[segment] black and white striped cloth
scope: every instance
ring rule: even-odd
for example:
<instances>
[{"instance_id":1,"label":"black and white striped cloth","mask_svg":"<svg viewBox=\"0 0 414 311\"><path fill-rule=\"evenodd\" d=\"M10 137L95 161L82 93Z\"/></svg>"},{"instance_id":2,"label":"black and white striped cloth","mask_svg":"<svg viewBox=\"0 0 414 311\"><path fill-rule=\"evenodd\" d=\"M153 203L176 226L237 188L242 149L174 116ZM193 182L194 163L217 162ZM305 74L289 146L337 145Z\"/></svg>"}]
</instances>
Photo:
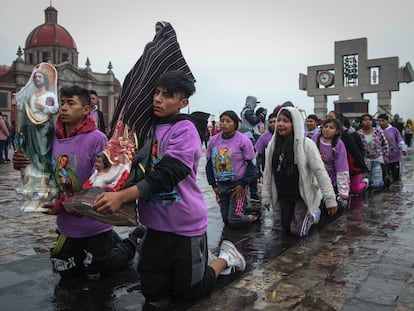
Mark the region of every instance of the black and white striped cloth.
<instances>
[{"instance_id":1,"label":"black and white striped cloth","mask_svg":"<svg viewBox=\"0 0 414 311\"><path fill-rule=\"evenodd\" d=\"M111 130L108 137L111 137L117 121L120 116L121 111L123 111L123 121L137 134L138 142L138 149L153 131L154 121L152 106L152 101L155 81L165 72L173 70L181 70L190 76L195 80L193 75L182 54L175 31L171 24L167 23L163 29L154 37L153 41L149 42L145 47L142 55L127 75L123 84L119 100L115 110L111 125Z\"/></svg>"}]
</instances>

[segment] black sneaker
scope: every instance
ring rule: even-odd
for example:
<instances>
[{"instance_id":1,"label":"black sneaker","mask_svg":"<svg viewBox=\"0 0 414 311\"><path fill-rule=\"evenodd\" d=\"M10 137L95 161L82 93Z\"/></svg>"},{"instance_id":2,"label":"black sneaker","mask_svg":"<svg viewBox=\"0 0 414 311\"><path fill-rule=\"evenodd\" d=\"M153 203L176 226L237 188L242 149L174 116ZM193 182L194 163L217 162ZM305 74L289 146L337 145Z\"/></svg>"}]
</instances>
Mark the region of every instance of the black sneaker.
<instances>
[{"instance_id":1,"label":"black sneaker","mask_svg":"<svg viewBox=\"0 0 414 311\"><path fill-rule=\"evenodd\" d=\"M260 206L253 206L255 207L246 206L244 209L244 215L250 215L257 216L259 218L261 217L263 210L264 209Z\"/></svg>"},{"instance_id":2,"label":"black sneaker","mask_svg":"<svg viewBox=\"0 0 414 311\"><path fill-rule=\"evenodd\" d=\"M129 238L133 241L138 244L141 239L142 239L146 232L146 228L144 225L140 224L129 234Z\"/></svg>"},{"instance_id":3,"label":"black sneaker","mask_svg":"<svg viewBox=\"0 0 414 311\"><path fill-rule=\"evenodd\" d=\"M388 187L393 183L393 179L390 175L386 175L388 176L385 176L384 180L384 184L387 188Z\"/></svg>"}]
</instances>

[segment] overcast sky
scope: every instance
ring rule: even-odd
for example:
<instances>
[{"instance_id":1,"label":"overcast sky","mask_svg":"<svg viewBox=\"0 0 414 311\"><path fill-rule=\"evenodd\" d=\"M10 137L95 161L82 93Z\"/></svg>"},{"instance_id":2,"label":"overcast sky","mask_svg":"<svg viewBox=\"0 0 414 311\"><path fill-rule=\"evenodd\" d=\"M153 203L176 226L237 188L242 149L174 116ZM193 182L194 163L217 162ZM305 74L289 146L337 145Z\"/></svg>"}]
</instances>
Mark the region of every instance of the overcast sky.
<instances>
[{"instance_id":1,"label":"overcast sky","mask_svg":"<svg viewBox=\"0 0 414 311\"><path fill-rule=\"evenodd\" d=\"M414 0L379 1L375 0L326 1L292 0L288 1L270 0L168 0L147 1L129 0L110 1L94 0L52 0L52 6L58 10L58 23L69 31L77 45L79 53L79 67L85 67L86 57L90 58L92 70L105 73L111 60L114 73L121 83L127 73L142 53L145 44L153 39L155 22L161 20L169 21L175 29L183 53L197 80L196 86L197 90L190 102L191 111L201 110L217 115L226 110L233 110L239 113L243 107L247 95L254 95L261 101L259 105L271 110L277 105L289 100L313 114L313 98L307 96L305 91L298 90L298 73L306 74L308 66L334 63L334 42L364 37L368 38L368 59L398 56L400 68L410 61L414 67ZM27 0L19 1L1 0L0 18L2 25L0 32L0 64L10 65L15 58L18 46L23 48L28 34L37 26L44 23L44 9L50 5L50 0ZM399 113L403 118L414 117L414 82L400 84L400 92L392 92L392 113ZM376 113L376 95L366 95L370 102L370 114ZM333 108L332 102L337 97L329 97L328 110Z\"/></svg>"}]
</instances>

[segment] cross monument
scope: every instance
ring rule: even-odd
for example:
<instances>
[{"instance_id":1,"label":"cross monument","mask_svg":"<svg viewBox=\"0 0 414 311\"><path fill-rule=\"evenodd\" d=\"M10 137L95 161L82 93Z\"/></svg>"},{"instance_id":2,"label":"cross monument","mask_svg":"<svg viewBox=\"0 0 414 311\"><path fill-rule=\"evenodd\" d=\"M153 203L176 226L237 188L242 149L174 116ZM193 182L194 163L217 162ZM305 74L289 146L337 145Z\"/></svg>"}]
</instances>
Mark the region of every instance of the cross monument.
<instances>
[{"instance_id":1,"label":"cross monument","mask_svg":"<svg viewBox=\"0 0 414 311\"><path fill-rule=\"evenodd\" d=\"M391 109L391 91L399 91L399 82L411 83L414 79L414 72L409 62L403 67L399 68L399 61L398 57L392 57L373 59L368 59L367 54L367 38L355 39L335 42L335 63L316 66L309 66L307 69L307 75L299 73L299 89L307 91L307 95L314 98L314 113L320 118L324 118L327 112L327 96L339 96L338 100L334 101L334 110L342 113L348 117L357 117L364 113L368 113L368 106L369 100L363 98L365 93L377 93L377 111L374 115L377 113L385 113L392 116Z\"/></svg>"}]
</instances>

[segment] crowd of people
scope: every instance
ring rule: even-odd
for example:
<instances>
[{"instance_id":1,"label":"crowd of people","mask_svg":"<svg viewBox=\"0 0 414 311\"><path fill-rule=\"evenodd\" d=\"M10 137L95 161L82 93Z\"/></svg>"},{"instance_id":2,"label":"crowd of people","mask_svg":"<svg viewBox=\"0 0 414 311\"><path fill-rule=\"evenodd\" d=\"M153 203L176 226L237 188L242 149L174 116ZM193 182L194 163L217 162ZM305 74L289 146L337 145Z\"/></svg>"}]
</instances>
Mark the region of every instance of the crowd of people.
<instances>
[{"instance_id":1,"label":"crowd of people","mask_svg":"<svg viewBox=\"0 0 414 311\"><path fill-rule=\"evenodd\" d=\"M47 171L43 167L51 168L47 183L57 188L57 196L40 207L45 214L56 216L57 238L55 247L51 249L50 256L53 271L60 274L62 280L81 279L88 281L98 281L131 263L139 248L138 270L146 305L150 308L161 308L173 300L191 301L210 296L218 276L246 269L246 260L230 240L221 240L218 254L214 254L207 248L207 207L201 191L196 182L199 158L203 155L201 145L194 143L200 136L194 120L179 111L189 104L189 99L195 91L195 80L180 51L173 27L168 22L157 22L155 39L147 44L143 54L126 78L112 123L106 134L99 130L99 115L96 111L96 93L76 85L61 88L58 96L49 95L47 81L57 81L56 71L52 80L46 71L51 68L43 64L36 67L29 82L31 92L17 94L20 111L27 117L19 128L20 144L13 156L13 167L24 173L35 161L40 163L39 168L43 180ZM94 196L90 207L102 215L110 215L118 211L126 201L137 204L140 224L123 240L117 235L110 222L67 209L64 204L80 192L87 192L90 187L100 187L107 191ZM122 182L122 187L112 188L103 177L122 157L133 158L130 177ZM48 152L40 154L32 153L33 148L43 148ZM43 130L53 134L34 137L37 132ZM56 105L57 97L59 101L57 114L49 110ZM249 154L252 160L255 156L252 146ZM133 151L129 148L131 143L138 143ZM45 117L41 120L36 117L36 113ZM40 87L46 91L40 94ZM45 100L39 98L45 93Z\"/></svg>"},{"instance_id":2,"label":"crowd of people","mask_svg":"<svg viewBox=\"0 0 414 311\"><path fill-rule=\"evenodd\" d=\"M173 27L167 22L157 22L155 38L147 44L143 54L126 78L112 123L107 130L98 107L98 93L76 85L59 89L58 97L49 86L57 81L56 72L50 77L50 65L35 67L27 93L17 95L24 118L18 133L21 139L13 157L14 169L33 172L33 177L40 178L40 188L47 183L57 188L57 196L42 207L45 214L56 215L57 241L50 255L53 270L63 278L84 278L95 281L128 265L139 251L138 271L146 304L156 309L165 307L173 300L193 301L210 295L219 276L246 269L246 259L231 241L221 240L218 255L208 250L207 235L207 206L196 180L200 159L203 155L199 129L190 116L180 113L195 91L195 79L180 52ZM360 127L354 128L343 115L330 111L322 122L314 114L304 118L303 111L288 101L278 106L270 113L262 107L256 108L260 102L255 96L249 95L240 113L230 110L223 112L202 140L206 147L206 176L219 205L223 223L232 230L246 227L264 217L263 209L275 208L280 213L281 225L287 234L303 237L308 235L313 225L318 223L322 215L332 216L348 205L351 197L359 195L369 187L380 189L400 179L400 160L411 145L413 126L411 120L396 131L386 114L378 115L378 126L374 125L373 115L361 115ZM120 210L124 203L136 202L140 223L125 240L120 238L109 223L66 210L65 202L77 193L95 187L105 189L94 197L91 208L103 215L110 215ZM133 160L128 178L114 181L107 178L108 171L118 164L121 155ZM13 133L0 118L0 164L8 160L3 160L5 142ZM131 150L135 140L139 143L135 150ZM131 131L135 139L126 140ZM26 170L33 165L37 170ZM111 144L115 138L119 144Z\"/></svg>"},{"instance_id":3,"label":"crowd of people","mask_svg":"<svg viewBox=\"0 0 414 311\"><path fill-rule=\"evenodd\" d=\"M412 122L409 118L405 124L399 121L399 116L395 115L391 123L388 114L380 113L375 121L371 114L364 114L351 121L341 113L330 110L322 121L313 113L304 118L302 110L296 107L290 102L277 106L265 121L267 111L262 108L255 109L258 102L255 96L247 96L245 106L239 115L232 111L223 112L220 116L219 125L211 124L210 141L206 150L207 163L206 168L208 183L213 187L222 214L223 222L230 227L239 228L257 220L261 216L260 212L252 213L255 199L260 196L261 202L266 208L275 207L280 210L282 227L288 233L299 236L307 235L312 225L318 223L322 214L333 215L339 210L349 207L351 198L361 196L366 189L380 190L401 179L400 160L406 155L411 144L412 134ZM260 122L267 123L268 129L264 132L260 128ZM257 190L257 183L262 180L261 194ZM255 157L251 157L253 147ZM239 134L244 134L247 140Z\"/></svg>"}]
</instances>

